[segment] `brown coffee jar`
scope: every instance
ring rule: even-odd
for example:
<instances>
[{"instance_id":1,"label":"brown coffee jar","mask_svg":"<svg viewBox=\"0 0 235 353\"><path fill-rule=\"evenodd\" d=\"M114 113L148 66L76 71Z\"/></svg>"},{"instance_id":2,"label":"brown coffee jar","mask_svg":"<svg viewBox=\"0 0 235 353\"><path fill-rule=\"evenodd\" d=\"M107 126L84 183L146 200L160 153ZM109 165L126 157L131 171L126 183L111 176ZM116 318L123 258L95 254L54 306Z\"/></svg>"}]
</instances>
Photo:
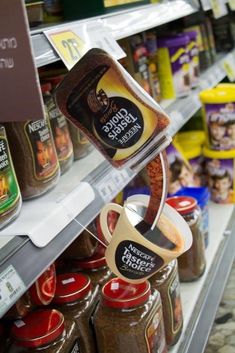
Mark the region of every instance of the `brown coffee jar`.
<instances>
[{"instance_id":1,"label":"brown coffee jar","mask_svg":"<svg viewBox=\"0 0 235 353\"><path fill-rule=\"evenodd\" d=\"M79 128L78 128L69 120L67 120L68 125L72 141L74 153L74 160L77 160L85 157L94 149L92 145L88 140L86 137Z\"/></svg>"},{"instance_id":2,"label":"brown coffee jar","mask_svg":"<svg viewBox=\"0 0 235 353\"><path fill-rule=\"evenodd\" d=\"M37 306L44 306L49 305L54 297L55 292L56 288L56 276L55 265L51 264L35 282L23 296L19 299L17 301L5 315L4 318L8 320L17 319L23 318Z\"/></svg>"},{"instance_id":3,"label":"brown coffee jar","mask_svg":"<svg viewBox=\"0 0 235 353\"><path fill-rule=\"evenodd\" d=\"M95 340L91 327L91 318L97 303L98 293L98 288L92 287L89 277L82 274L72 273L57 275L57 284L55 296L52 305L62 312L66 319L74 320L76 324L77 335L81 335L80 344L82 353L96 353Z\"/></svg>"},{"instance_id":4,"label":"brown coffee jar","mask_svg":"<svg viewBox=\"0 0 235 353\"><path fill-rule=\"evenodd\" d=\"M92 256L97 248L98 242L90 233L89 231L85 230L82 231L82 232L73 242L63 253L60 257L62 259L75 259L86 258ZM92 232L95 232L93 225L89 225L88 229Z\"/></svg>"},{"instance_id":5,"label":"brown coffee jar","mask_svg":"<svg viewBox=\"0 0 235 353\"><path fill-rule=\"evenodd\" d=\"M95 286L99 285L99 289L101 289L106 282L111 278L112 274L111 270L108 268L105 257L105 248L101 245L99 243L98 248L93 256L83 259L78 259L73 261L72 263L72 267L75 272L80 271L86 274L90 277L92 285Z\"/></svg>"},{"instance_id":6,"label":"brown coffee jar","mask_svg":"<svg viewBox=\"0 0 235 353\"><path fill-rule=\"evenodd\" d=\"M73 147L71 139L67 121L58 108L55 101L53 97L50 93L52 87L50 83L41 84L41 88L43 96L45 107L47 111L51 129L54 140L57 155L60 166L61 174L65 173L72 165L74 157L73 152Z\"/></svg>"},{"instance_id":7,"label":"brown coffee jar","mask_svg":"<svg viewBox=\"0 0 235 353\"><path fill-rule=\"evenodd\" d=\"M0 125L0 229L4 227L17 218L20 212L22 204L21 192L20 191L14 167L12 162L12 158L4 126Z\"/></svg>"},{"instance_id":8,"label":"brown coffee jar","mask_svg":"<svg viewBox=\"0 0 235 353\"><path fill-rule=\"evenodd\" d=\"M202 276L204 272L206 267L205 246L204 237L202 232L201 221L201 212L200 208L197 203L197 200L191 197L183 196L174 196L176 197L168 198L166 201L169 205L176 209L185 220L189 226L192 233L193 242L191 248L188 250L178 258L178 263L179 275L180 281L185 282L193 281L197 279Z\"/></svg>"},{"instance_id":9,"label":"brown coffee jar","mask_svg":"<svg viewBox=\"0 0 235 353\"><path fill-rule=\"evenodd\" d=\"M163 268L152 276L149 280L153 288L159 291L161 297L166 338L167 345L170 346L176 344L181 334L183 326L183 317L181 301L180 294L180 285L178 273L178 269L177 260L173 260Z\"/></svg>"},{"instance_id":10,"label":"brown coffee jar","mask_svg":"<svg viewBox=\"0 0 235 353\"><path fill-rule=\"evenodd\" d=\"M146 281L140 284L130 284L118 278L114 278L105 284L102 290L102 298L98 305L94 315L94 325L96 334L98 350L99 353L121 353L125 352L132 353L146 353L153 352L166 353L167 351L162 313L162 309L160 295L156 290L151 291L150 283Z\"/></svg>"},{"instance_id":11,"label":"brown coffee jar","mask_svg":"<svg viewBox=\"0 0 235 353\"><path fill-rule=\"evenodd\" d=\"M4 124L7 134L14 166L22 196L24 200L39 196L45 193L57 184L60 176L60 169L52 134L47 114L45 110L46 115L45 119L35 120L28 120L24 122L12 122Z\"/></svg>"},{"instance_id":12,"label":"brown coffee jar","mask_svg":"<svg viewBox=\"0 0 235 353\"><path fill-rule=\"evenodd\" d=\"M75 323L69 320L65 320L62 313L54 309L52 310L44 310L32 312L22 320L18 320L12 325L11 332L11 344L8 353L56 353L79 352L79 341L77 336Z\"/></svg>"}]
</instances>

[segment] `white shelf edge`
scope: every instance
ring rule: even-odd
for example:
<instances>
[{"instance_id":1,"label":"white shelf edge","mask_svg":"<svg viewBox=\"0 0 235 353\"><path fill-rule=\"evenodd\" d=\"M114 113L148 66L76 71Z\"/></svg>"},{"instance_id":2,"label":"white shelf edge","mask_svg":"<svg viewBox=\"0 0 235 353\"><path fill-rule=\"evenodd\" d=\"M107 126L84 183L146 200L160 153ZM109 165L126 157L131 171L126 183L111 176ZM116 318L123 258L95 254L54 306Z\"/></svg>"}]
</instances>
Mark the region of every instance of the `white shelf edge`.
<instances>
[{"instance_id":1,"label":"white shelf edge","mask_svg":"<svg viewBox=\"0 0 235 353\"><path fill-rule=\"evenodd\" d=\"M167 1L167 0L162 3L145 5L132 8L117 12L113 12L107 15L103 15L81 20L68 22L66 23L48 27L42 27L31 31L31 38L35 61L37 67L40 67L56 61L60 60L58 56L42 32L51 29L68 29L71 27L85 25L84 30L85 30L86 25L95 20L101 21L109 33L117 40L158 26L191 14L197 11L199 6L196 1L178 0ZM87 33L87 35L92 35L92 33Z\"/></svg>"}]
</instances>

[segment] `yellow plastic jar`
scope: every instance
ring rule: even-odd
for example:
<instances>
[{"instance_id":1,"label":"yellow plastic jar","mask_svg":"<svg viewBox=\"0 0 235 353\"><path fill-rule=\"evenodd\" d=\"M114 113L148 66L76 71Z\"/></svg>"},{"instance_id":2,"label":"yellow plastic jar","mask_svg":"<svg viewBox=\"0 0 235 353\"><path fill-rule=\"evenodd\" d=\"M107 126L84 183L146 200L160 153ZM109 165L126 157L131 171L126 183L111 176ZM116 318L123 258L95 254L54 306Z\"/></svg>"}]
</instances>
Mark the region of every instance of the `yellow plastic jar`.
<instances>
[{"instance_id":1,"label":"yellow plastic jar","mask_svg":"<svg viewBox=\"0 0 235 353\"><path fill-rule=\"evenodd\" d=\"M204 131L200 130L191 130L193 131L188 131L177 133L176 138L177 142L182 146L184 146L190 144L190 145L193 144L198 146L202 146L205 142L206 138L206 135ZM185 150L185 147L184 148Z\"/></svg>"},{"instance_id":2,"label":"yellow plastic jar","mask_svg":"<svg viewBox=\"0 0 235 353\"><path fill-rule=\"evenodd\" d=\"M217 151L211 150L204 146L203 150L203 154L205 158L205 165L207 177L207 181L211 194L211 200L217 203L224 204L229 204L235 202L235 182L234 178L235 166L235 150L225 151Z\"/></svg>"},{"instance_id":3,"label":"yellow plastic jar","mask_svg":"<svg viewBox=\"0 0 235 353\"><path fill-rule=\"evenodd\" d=\"M221 86L216 88L204 90L199 94L201 102L203 103L203 111L206 135L206 140L207 146L211 149L220 151L225 150L231 150L235 148L235 87L225 86Z\"/></svg>"}]
</instances>

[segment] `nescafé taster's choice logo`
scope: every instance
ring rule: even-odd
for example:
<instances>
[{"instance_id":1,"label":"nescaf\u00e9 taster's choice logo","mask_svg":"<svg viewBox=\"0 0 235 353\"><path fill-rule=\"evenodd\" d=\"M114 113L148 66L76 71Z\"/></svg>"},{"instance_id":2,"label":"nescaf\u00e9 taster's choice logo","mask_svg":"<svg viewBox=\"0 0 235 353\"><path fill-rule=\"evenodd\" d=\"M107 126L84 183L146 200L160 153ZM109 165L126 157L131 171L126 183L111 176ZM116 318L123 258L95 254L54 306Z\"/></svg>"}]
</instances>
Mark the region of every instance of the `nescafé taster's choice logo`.
<instances>
[{"instance_id":1,"label":"nescaf\u00e9 taster's choice logo","mask_svg":"<svg viewBox=\"0 0 235 353\"><path fill-rule=\"evenodd\" d=\"M132 279L137 279L144 278L152 274L158 269L163 266L164 262L162 258L158 255L151 251L145 247L135 242L127 241L121 241L116 250L115 258L115 262L118 269L121 274L126 277Z\"/></svg>"}]
</instances>

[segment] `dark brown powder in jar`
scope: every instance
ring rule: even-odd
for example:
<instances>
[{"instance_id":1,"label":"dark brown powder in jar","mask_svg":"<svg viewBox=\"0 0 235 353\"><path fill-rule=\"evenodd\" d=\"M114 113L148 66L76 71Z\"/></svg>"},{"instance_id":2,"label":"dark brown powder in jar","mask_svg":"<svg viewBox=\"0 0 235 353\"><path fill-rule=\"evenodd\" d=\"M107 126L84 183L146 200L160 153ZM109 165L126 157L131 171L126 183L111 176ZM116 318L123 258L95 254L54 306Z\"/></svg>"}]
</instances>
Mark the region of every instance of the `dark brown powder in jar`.
<instances>
[{"instance_id":1,"label":"dark brown powder in jar","mask_svg":"<svg viewBox=\"0 0 235 353\"><path fill-rule=\"evenodd\" d=\"M97 302L98 294L98 288L91 285L89 277L81 274L71 273L57 275L57 286L54 300L52 304L55 307L63 313L66 319L75 320L77 332L81 335L80 341L81 349L81 353L94 353L96 352L94 336L91 326L91 318Z\"/></svg>"},{"instance_id":2,"label":"dark brown powder in jar","mask_svg":"<svg viewBox=\"0 0 235 353\"><path fill-rule=\"evenodd\" d=\"M41 84L41 88L43 95L44 104L47 111L51 129L54 140L57 155L60 166L61 174L65 172L72 166L73 160L73 148L71 139L66 118L62 115L57 106L54 98L50 92L52 87L50 83Z\"/></svg>"},{"instance_id":3,"label":"dark brown powder in jar","mask_svg":"<svg viewBox=\"0 0 235 353\"><path fill-rule=\"evenodd\" d=\"M111 270L108 268L105 257L105 248L100 244L99 244L97 249L93 255L93 256L87 258L74 260L72 263L72 267L73 271L77 272L78 271L82 272L88 275L91 280L92 285L95 286L99 285L99 290L101 290L104 284L111 278L112 274Z\"/></svg>"},{"instance_id":4,"label":"dark brown powder in jar","mask_svg":"<svg viewBox=\"0 0 235 353\"><path fill-rule=\"evenodd\" d=\"M167 199L167 203L176 209L182 216L188 224L192 233L193 240L191 248L188 250L178 258L178 265L180 281L193 281L197 279L204 273L206 266L205 250L205 246L204 237L201 228L201 211L197 203L196 199L190 197L182 196L178 196Z\"/></svg>"},{"instance_id":5,"label":"dark brown powder in jar","mask_svg":"<svg viewBox=\"0 0 235 353\"><path fill-rule=\"evenodd\" d=\"M79 352L79 338L77 335L75 322L64 318L63 314L55 310L42 310L31 313L23 320L19 320L14 323L11 330L11 344L8 353L69 353L74 351Z\"/></svg>"},{"instance_id":6,"label":"dark brown powder in jar","mask_svg":"<svg viewBox=\"0 0 235 353\"><path fill-rule=\"evenodd\" d=\"M152 352L167 353L161 303L159 293L154 290L151 294L149 281L136 285L125 282L117 278L111 280L103 287L102 298L98 305L94 315L94 324L98 349L98 353L121 353L125 352L132 353L154 353Z\"/></svg>"},{"instance_id":7,"label":"dark brown powder in jar","mask_svg":"<svg viewBox=\"0 0 235 353\"><path fill-rule=\"evenodd\" d=\"M89 257L93 255L98 245L98 241L89 233L95 231L93 223L88 226L89 231L85 230L83 231L63 253L60 258L63 259L68 259L68 260L72 259L85 258Z\"/></svg>"},{"instance_id":8,"label":"dark brown powder in jar","mask_svg":"<svg viewBox=\"0 0 235 353\"><path fill-rule=\"evenodd\" d=\"M9 138L9 143L11 150L16 173L23 199L29 199L43 194L57 184L60 176L60 170L50 127L48 121L48 117L44 120L31 121L12 123L5 123L5 127Z\"/></svg>"},{"instance_id":9,"label":"dark brown powder in jar","mask_svg":"<svg viewBox=\"0 0 235 353\"><path fill-rule=\"evenodd\" d=\"M91 144L87 139L80 129L79 129L69 120L67 120L68 125L72 141L74 153L74 160L77 160L82 158L86 156L93 150L93 146Z\"/></svg>"},{"instance_id":10,"label":"dark brown powder in jar","mask_svg":"<svg viewBox=\"0 0 235 353\"><path fill-rule=\"evenodd\" d=\"M183 326L183 318L181 301L180 294L180 286L178 272L177 260L174 260L171 262L162 269L155 274L149 279L152 287L159 291L161 296L163 312L163 316L166 336L166 341L169 346L176 344L181 334Z\"/></svg>"},{"instance_id":11,"label":"dark brown powder in jar","mask_svg":"<svg viewBox=\"0 0 235 353\"><path fill-rule=\"evenodd\" d=\"M11 153L9 147L5 129L1 124L0 127L0 229L4 227L18 216L20 212L22 203L21 195L17 179L12 161Z\"/></svg>"}]
</instances>

